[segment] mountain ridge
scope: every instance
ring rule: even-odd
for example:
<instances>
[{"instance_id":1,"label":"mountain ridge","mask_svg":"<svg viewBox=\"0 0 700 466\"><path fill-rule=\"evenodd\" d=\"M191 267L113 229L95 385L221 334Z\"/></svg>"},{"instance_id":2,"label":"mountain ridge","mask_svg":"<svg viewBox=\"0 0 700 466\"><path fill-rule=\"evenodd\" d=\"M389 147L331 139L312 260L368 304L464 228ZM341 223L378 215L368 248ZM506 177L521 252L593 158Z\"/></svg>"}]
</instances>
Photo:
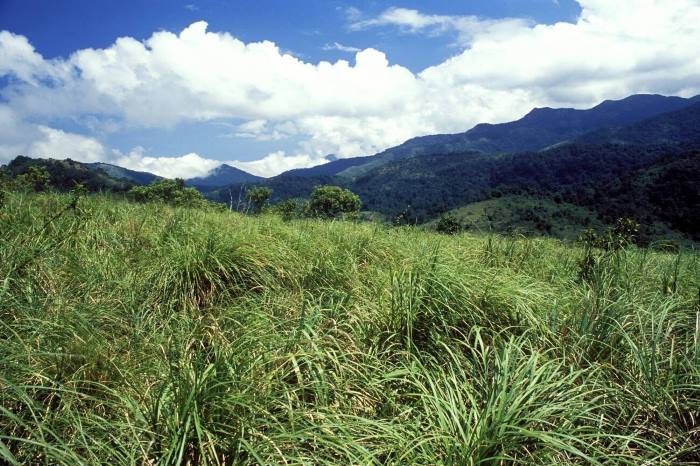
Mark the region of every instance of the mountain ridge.
<instances>
[{"instance_id":1,"label":"mountain ridge","mask_svg":"<svg viewBox=\"0 0 700 466\"><path fill-rule=\"evenodd\" d=\"M250 183L262 180L263 178L249 173L227 164L221 164L215 168L206 175L201 177L196 177L185 180L185 184L201 190L207 190L218 187L239 183Z\"/></svg>"}]
</instances>

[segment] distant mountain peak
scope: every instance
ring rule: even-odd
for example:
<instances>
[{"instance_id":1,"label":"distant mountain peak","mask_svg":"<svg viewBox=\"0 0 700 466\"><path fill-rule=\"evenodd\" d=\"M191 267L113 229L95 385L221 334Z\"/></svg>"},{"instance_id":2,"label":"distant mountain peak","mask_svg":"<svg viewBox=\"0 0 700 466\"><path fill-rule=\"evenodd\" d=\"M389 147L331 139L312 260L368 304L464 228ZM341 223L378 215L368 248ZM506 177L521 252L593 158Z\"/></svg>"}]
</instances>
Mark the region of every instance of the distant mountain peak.
<instances>
[{"instance_id":1,"label":"distant mountain peak","mask_svg":"<svg viewBox=\"0 0 700 466\"><path fill-rule=\"evenodd\" d=\"M207 189L241 183L255 182L261 180L262 178L251 174L228 164L223 163L212 169L206 176L191 178L186 180L186 184L200 188L207 188Z\"/></svg>"}]
</instances>

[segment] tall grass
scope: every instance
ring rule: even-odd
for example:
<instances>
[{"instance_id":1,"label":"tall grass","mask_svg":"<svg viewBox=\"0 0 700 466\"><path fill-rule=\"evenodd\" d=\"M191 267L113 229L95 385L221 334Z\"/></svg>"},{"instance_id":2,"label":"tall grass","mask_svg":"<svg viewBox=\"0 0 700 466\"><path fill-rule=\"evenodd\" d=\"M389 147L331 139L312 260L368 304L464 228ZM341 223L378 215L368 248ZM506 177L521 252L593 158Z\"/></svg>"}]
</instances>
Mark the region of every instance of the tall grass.
<instances>
[{"instance_id":1,"label":"tall grass","mask_svg":"<svg viewBox=\"0 0 700 466\"><path fill-rule=\"evenodd\" d=\"M696 252L663 253L629 248L598 258L584 278L580 272L582 249L553 240L468 235L448 237L414 229L309 220L285 222L274 216L247 217L232 213L132 203L106 196L90 196L71 206L71 197L57 194L10 194L0 212L0 461L10 464L211 464L434 464L457 465L556 464L646 465L700 464L700 263Z\"/></svg>"}]
</instances>

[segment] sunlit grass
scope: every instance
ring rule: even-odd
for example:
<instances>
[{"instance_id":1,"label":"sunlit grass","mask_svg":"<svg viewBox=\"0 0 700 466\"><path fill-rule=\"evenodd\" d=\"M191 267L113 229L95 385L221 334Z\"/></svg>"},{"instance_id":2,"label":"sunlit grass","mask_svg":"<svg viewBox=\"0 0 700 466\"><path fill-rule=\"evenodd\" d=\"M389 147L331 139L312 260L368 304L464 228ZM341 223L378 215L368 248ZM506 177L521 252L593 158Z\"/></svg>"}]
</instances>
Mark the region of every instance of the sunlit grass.
<instances>
[{"instance_id":1,"label":"sunlit grass","mask_svg":"<svg viewBox=\"0 0 700 466\"><path fill-rule=\"evenodd\" d=\"M669 254L630 248L599 258L587 280L579 277L580 248L553 240L470 235L449 237L415 229L310 220L286 222L274 216L247 217L226 212L130 203L107 196L88 196L70 210L67 194L10 195L0 213L0 459L10 464L448 464L697 464L700 460L700 255L691 251Z\"/></svg>"}]
</instances>

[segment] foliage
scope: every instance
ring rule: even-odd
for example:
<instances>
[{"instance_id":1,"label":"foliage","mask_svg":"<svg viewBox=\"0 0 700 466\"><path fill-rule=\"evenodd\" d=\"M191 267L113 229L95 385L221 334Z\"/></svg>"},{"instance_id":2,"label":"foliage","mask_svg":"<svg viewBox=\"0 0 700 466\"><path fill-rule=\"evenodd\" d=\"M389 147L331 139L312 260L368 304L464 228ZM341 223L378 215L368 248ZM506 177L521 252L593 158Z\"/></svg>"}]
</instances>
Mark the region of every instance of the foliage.
<instances>
[{"instance_id":1,"label":"foliage","mask_svg":"<svg viewBox=\"0 0 700 466\"><path fill-rule=\"evenodd\" d=\"M585 280L589 281L593 279L598 275L601 268L605 268L611 257L617 252L634 244L636 235L640 227L639 223L633 219L625 218L623 219L618 219L615 225L607 229L600 235L592 229L588 229L584 231L579 239L584 248L584 253L582 257L579 261L579 277Z\"/></svg>"},{"instance_id":2,"label":"foliage","mask_svg":"<svg viewBox=\"0 0 700 466\"><path fill-rule=\"evenodd\" d=\"M265 205L272 195L272 189L262 186L256 186L248 189L245 195L248 202L251 208L253 213L260 213Z\"/></svg>"},{"instance_id":3,"label":"foliage","mask_svg":"<svg viewBox=\"0 0 700 466\"><path fill-rule=\"evenodd\" d=\"M162 202L178 206L202 206L208 204L201 193L194 188L186 187L182 179L163 179L154 182L146 186L136 186L130 189L128 193L129 197L138 202Z\"/></svg>"},{"instance_id":4,"label":"foliage","mask_svg":"<svg viewBox=\"0 0 700 466\"><path fill-rule=\"evenodd\" d=\"M440 233L447 234L458 234L463 230L463 226L457 219L454 215L448 213L442 215L439 219L436 225L436 231Z\"/></svg>"},{"instance_id":5,"label":"foliage","mask_svg":"<svg viewBox=\"0 0 700 466\"><path fill-rule=\"evenodd\" d=\"M49 189L51 185L51 178L47 169L42 166L30 166L26 172L16 176L14 180L14 185L18 188L16 189L38 192L44 191Z\"/></svg>"},{"instance_id":6,"label":"foliage","mask_svg":"<svg viewBox=\"0 0 700 466\"><path fill-rule=\"evenodd\" d=\"M300 199L287 199L275 205L273 211L280 215L283 220L288 221L297 218L297 219L305 217L308 211L308 202Z\"/></svg>"},{"instance_id":7,"label":"foliage","mask_svg":"<svg viewBox=\"0 0 700 466\"><path fill-rule=\"evenodd\" d=\"M348 190L337 186L327 185L322 186L316 186L310 196L308 207L308 213L311 217L326 218L339 218L356 216L360 209L361 203L359 196Z\"/></svg>"},{"instance_id":8,"label":"foliage","mask_svg":"<svg viewBox=\"0 0 700 466\"><path fill-rule=\"evenodd\" d=\"M635 239L640 227L639 223L635 219L625 218L618 219L614 226L608 228L600 235L591 229L586 230L580 237L580 241L586 246L597 248L607 251L615 251L619 250L635 243Z\"/></svg>"},{"instance_id":9,"label":"foliage","mask_svg":"<svg viewBox=\"0 0 700 466\"><path fill-rule=\"evenodd\" d=\"M418 222L413 208L409 204L402 212L396 216L392 222L394 226L399 226L416 225Z\"/></svg>"},{"instance_id":10,"label":"foliage","mask_svg":"<svg viewBox=\"0 0 700 466\"><path fill-rule=\"evenodd\" d=\"M698 327L700 261L697 252L662 253L630 246L609 253L588 280L577 280L577 261L585 247L551 240L462 234L454 237L414 228L385 228L378 225L305 219L286 223L275 215L251 216L164 204L127 202L108 195L88 195L73 209L73 194L10 192L0 220L0 461L4 464L90 465L95 464L434 464L691 465L700 462Z\"/></svg>"},{"instance_id":11,"label":"foliage","mask_svg":"<svg viewBox=\"0 0 700 466\"><path fill-rule=\"evenodd\" d=\"M44 159L35 159L22 156L18 156L8 164L7 171L12 179L25 178L32 169L48 172L52 188L64 192L70 191L78 184L83 184L89 192L124 192L134 186L133 182L123 179L117 179L110 176L102 169L90 168L90 164L85 164L68 159L64 160Z\"/></svg>"}]
</instances>

